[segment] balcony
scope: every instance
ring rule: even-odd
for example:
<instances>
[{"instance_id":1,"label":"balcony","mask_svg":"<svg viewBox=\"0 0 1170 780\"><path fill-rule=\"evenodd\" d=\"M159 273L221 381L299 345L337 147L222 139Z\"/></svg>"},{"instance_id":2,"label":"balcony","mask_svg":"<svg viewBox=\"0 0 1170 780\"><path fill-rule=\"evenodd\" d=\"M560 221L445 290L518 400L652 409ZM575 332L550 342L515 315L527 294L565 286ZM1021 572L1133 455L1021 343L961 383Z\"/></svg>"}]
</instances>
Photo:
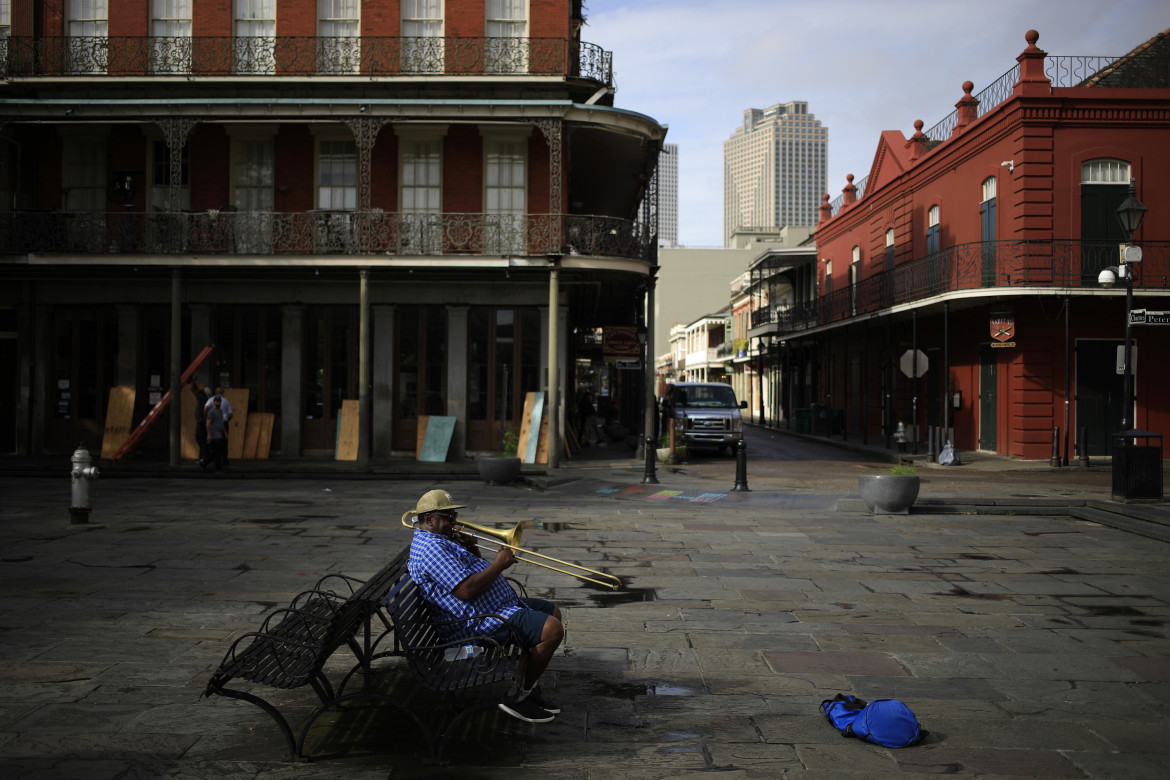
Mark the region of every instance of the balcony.
<instances>
[{"instance_id":1,"label":"balcony","mask_svg":"<svg viewBox=\"0 0 1170 780\"><path fill-rule=\"evenodd\" d=\"M418 38L387 37L339 38L309 37L54 37L10 37L0 49L0 79L187 76L191 77L290 77L471 76L511 78L531 76L553 76L582 79L613 87L612 54L593 44L554 38Z\"/></svg>"},{"instance_id":2,"label":"balcony","mask_svg":"<svg viewBox=\"0 0 1170 780\"><path fill-rule=\"evenodd\" d=\"M963 244L898 265L893 269L864 278L856 286L835 290L827 296L795 305L783 313L760 309L752 312L752 328L775 323L778 333L794 332L843 321L856 317L950 293L981 290L1062 287L1100 289L1097 280L1100 270L1119 261L1119 245L1115 242L1052 241L1004 241ZM1135 275L1134 287L1165 289L1170 283L1170 242L1139 242L1145 256Z\"/></svg>"},{"instance_id":3,"label":"balcony","mask_svg":"<svg viewBox=\"0 0 1170 780\"><path fill-rule=\"evenodd\" d=\"M574 215L514 215L459 213L399 213L320 210L294 213L243 212L226 210L171 212L96 212L18 211L0 213L0 254L85 255L131 254L146 255L341 255L364 254L418 256L479 256L569 254L607 257L652 262L650 229L642 223L610 217Z\"/></svg>"}]
</instances>

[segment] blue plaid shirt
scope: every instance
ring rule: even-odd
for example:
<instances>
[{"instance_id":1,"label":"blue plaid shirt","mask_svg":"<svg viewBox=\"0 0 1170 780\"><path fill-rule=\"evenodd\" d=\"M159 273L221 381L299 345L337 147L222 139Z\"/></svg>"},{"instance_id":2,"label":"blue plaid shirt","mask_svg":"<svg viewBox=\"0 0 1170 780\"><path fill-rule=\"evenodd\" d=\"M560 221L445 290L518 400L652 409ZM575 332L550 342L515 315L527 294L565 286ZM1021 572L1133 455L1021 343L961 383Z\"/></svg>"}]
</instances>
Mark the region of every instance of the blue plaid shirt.
<instances>
[{"instance_id":1,"label":"blue plaid shirt","mask_svg":"<svg viewBox=\"0 0 1170 780\"><path fill-rule=\"evenodd\" d=\"M518 597L504 577L500 577L482 594L470 602L461 600L453 595L453 591L465 578L489 568L489 563L447 537L420 529L415 529L408 562L408 571L431 607L434 621L452 620L491 612L506 619L521 608ZM478 635L489 635L503 623L493 617L473 623L440 627L440 632L446 639L462 639Z\"/></svg>"}]
</instances>

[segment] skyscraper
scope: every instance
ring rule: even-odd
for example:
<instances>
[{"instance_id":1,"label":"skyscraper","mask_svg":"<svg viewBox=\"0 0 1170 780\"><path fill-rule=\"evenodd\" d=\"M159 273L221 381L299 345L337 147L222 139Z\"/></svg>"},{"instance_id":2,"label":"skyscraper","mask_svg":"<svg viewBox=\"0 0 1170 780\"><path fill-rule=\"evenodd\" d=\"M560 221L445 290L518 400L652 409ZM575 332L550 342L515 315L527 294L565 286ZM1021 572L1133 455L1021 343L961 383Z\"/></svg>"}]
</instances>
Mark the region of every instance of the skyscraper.
<instances>
[{"instance_id":1,"label":"skyscraper","mask_svg":"<svg viewBox=\"0 0 1170 780\"><path fill-rule=\"evenodd\" d=\"M659 155L658 166L658 246L670 247L678 245L678 144L665 143Z\"/></svg>"},{"instance_id":2,"label":"skyscraper","mask_svg":"<svg viewBox=\"0 0 1170 780\"><path fill-rule=\"evenodd\" d=\"M810 113L806 102L795 101L762 109L749 109L744 112L743 122L724 143L724 243L728 246L733 232L739 227L776 228L787 226L812 226L816 224L821 196L826 190L828 129Z\"/></svg>"}]
</instances>

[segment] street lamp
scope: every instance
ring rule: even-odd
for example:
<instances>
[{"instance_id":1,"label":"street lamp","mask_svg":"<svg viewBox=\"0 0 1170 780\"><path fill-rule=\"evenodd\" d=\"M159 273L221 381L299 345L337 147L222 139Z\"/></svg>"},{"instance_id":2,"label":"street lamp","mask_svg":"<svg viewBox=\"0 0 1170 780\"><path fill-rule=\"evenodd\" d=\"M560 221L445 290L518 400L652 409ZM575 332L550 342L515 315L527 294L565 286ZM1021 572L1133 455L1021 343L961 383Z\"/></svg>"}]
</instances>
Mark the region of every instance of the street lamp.
<instances>
[{"instance_id":1,"label":"street lamp","mask_svg":"<svg viewBox=\"0 0 1170 780\"><path fill-rule=\"evenodd\" d=\"M1131 428L1129 416L1133 406L1133 381L1131 359L1132 331L1131 314L1132 310L1133 264L1140 262L1142 258L1141 248L1133 245L1133 235L1140 227L1148 209L1136 197L1135 178L1131 178L1127 197L1115 211L1126 237L1126 243L1121 249L1119 265L1105 268L1099 273L1098 284L1108 289L1120 281L1126 285L1125 338L1123 358L1123 404L1121 430L1125 431Z\"/></svg>"}]
</instances>

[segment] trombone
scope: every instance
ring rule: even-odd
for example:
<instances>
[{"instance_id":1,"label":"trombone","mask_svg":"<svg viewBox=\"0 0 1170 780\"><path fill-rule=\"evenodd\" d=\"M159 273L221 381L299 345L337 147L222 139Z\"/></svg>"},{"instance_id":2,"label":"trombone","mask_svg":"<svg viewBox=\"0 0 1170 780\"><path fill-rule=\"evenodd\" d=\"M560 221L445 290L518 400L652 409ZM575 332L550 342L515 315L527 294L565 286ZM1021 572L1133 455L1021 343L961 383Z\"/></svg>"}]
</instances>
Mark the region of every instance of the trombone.
<instances>
[{"instance_id":1,"label":"trombone","mask_svg":"<svg viewBox=\"0 0 1170 780\"><path fill-rule=\"evenodd\" d=\"M533 564L617 591L622 585L621 580L616 576L536 552L519 546L519 542L524 528L520 522L510 529L506 530L495 529L466 522L458 522L454 529L478 540L496 545L496 549L502 546L511 547L515 552L517 561ZM520 553L530 556L534 556L558 563L604 579L597 579L575 571L571 571L541 562L528 557L522 557ZM401 522L405 526L413 529L417 527L408 522L404 515Z\"/></svg>"}]
</instances>

